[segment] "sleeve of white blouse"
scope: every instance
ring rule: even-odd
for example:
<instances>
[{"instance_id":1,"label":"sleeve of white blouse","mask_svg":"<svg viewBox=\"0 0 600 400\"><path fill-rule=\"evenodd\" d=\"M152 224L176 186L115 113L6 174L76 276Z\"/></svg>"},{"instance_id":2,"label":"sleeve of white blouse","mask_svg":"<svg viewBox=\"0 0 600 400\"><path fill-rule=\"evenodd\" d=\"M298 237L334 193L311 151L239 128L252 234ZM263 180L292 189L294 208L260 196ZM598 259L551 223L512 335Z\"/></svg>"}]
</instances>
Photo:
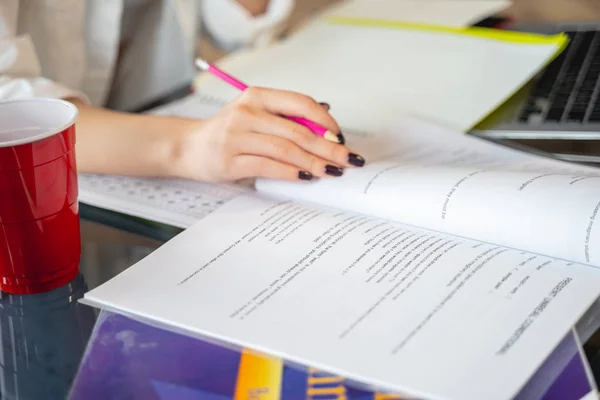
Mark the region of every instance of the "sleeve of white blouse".
<instances>
[{"instance_id":1,"label":"sleeve of white blouse","mask_svg":"<svg viewBox=\"0 0 600 400\"><path fill-rule=\"evenodd\" d=\"M201 0L202 21L208 33L220 48L229 51L241 47L258 44L262 42L271 40L275 31L291 14L294 4L294 0L270 0L267 10L264 14L254 17L242 6L235 0Z\"/></svg>"},{"instance_id":2,"label":"sleeve of white blouse","mask_svg":"<svg viewBox=\"0 0 600 400\"><path fill-rule=\"evenodd\" d=\"M41 69L32 40L28 35L16 36L16 29L18 1L0 2L0 102L19 99L37 97L68 98L78 98L85 102L89 102L85 95L41 76Z\"/></svg>"}]
</instances>

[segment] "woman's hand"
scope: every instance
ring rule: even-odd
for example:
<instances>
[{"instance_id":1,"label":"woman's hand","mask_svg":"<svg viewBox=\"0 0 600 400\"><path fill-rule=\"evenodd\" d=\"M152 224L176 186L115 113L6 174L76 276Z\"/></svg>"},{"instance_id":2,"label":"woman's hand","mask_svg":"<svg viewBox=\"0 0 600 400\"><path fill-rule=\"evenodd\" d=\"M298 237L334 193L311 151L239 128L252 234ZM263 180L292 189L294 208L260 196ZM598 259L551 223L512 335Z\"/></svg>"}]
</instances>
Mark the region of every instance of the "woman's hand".
<instances>
[{"instance_id":1,"label":"woman's hand","mask_svg":"<svg viewBox=\"0 0 600 400\"><path fill-rule=\"evenodd\" d=\"M334 177L341 176L345 167L364 166L364 159L341 144L332 143L317 135L304 126L286 119L280 115L303 117L313 121L336 133L340 133L340 128L324 107L309 97L292 92L260 88L249 88L234 102L227 106L212 118L192 124L189 129L181 135L175 165L175 176L208 182L231 181L245 178L262 177L286 180L310 180L314 177Z\"/></svg>"}]
</instances>

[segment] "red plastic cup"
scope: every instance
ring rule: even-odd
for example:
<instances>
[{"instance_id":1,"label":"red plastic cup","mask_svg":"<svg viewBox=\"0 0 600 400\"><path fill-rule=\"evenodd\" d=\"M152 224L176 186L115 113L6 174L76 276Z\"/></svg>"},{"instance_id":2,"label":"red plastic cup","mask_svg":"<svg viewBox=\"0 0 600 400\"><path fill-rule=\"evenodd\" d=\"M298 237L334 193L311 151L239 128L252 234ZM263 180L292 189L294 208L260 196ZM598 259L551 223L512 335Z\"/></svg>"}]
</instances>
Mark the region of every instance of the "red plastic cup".
<instances>
[{"instance_id":1,"label":"red plastic cup","mask_svg":"<svg viewBox=\"0 0 600 400\"><path fill-rule=\"evenodd\" d=\"M28 294L44 292L57 288L73 280L78 275L81 250L77 174L75 152L75 122L79 112L74 105L61 100L37 98L0 103L0 290L11 294Z\"/></svg>"}]
</instances>

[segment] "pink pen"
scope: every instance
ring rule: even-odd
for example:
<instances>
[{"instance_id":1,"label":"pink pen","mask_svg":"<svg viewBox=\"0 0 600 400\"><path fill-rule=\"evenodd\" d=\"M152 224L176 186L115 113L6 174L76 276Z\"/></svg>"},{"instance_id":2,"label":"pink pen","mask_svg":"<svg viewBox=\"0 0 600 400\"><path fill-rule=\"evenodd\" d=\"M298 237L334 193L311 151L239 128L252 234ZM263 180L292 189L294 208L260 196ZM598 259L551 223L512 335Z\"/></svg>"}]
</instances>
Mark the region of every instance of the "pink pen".
<instances>
[{"instance_id":1,"label":"pink pen","mask_svg":"<svg viewBox=\"0 0 600 400\"><path fill-rule=\"evenodd\" d=\"M219 78L225 82L242 91L245 91L248 87L247 85L204 60L199 58L197 58L195 62L197 68L206 71ZM286 118L296 122L306 127L316 134L332 142L337 143L344 144L344 138L342 134L336 134L323 127L316 123L301 117L291 117L287 116Z\"/></svg>"}]
</instances>

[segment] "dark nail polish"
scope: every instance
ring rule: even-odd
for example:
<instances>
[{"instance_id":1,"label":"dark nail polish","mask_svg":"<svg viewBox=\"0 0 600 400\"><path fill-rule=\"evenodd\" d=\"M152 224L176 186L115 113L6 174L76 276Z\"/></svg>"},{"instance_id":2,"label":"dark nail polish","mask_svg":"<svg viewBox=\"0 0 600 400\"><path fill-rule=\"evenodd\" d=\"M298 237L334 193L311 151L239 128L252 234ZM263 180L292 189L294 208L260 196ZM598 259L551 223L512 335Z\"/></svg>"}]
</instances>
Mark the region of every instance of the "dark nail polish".
<instances>
[{"instance_id":1,"label":"dark nail polish","mask_svg":"<svg viewBox=\"0 0 600 400\"><path fill-rule=\"evenodd\" d=\"M361 156L353 153L350 153L348 156L348 162L352 165L356 166L357 167L363 167L365 163L365 159Z\"/></svg>"},{"instance_id":2,"label":"dark nail polish","mask_svg":"<svg viewBox=\"0 0 600 400\"><path fill-rule=\"evenodd\" d=\"M299 179L309 181L307 180L312 180L313 176L310 172L304 171L299 171L298 175Z\"/></svg>"},{"instance_id":3,"label":"dark nail polish","mask_svg":"<svg viewBox=\"0 0 600 400\"><path fill-rule=\"evenodd\" d=\"M329 165L327 165L325 169L325 173L332 176L339 177L343 175L343 169L340 168L335 166Z\"/></svg>"},{"instance_id":4,"label":"dark nail polish","mask_svg":"<svg viewBox=\"0 0 600 400\"><path fill-rule=\"evenodd\" d=\"M330 106L328 103L324 102L322 102L318 103L329 111L331 107Z\"/></svg>"},{"instance_id":5,"label":"dark nail polish","mask_svg":"<svg viewBox=\"0 0 600 400\"><path fill-rule=\"evenodd\" d=\"M338 142L343 145L345 144L345 139L343 135L341 134L343 133L339 133L337 136Z\"/></svg>"}]
</instances>

